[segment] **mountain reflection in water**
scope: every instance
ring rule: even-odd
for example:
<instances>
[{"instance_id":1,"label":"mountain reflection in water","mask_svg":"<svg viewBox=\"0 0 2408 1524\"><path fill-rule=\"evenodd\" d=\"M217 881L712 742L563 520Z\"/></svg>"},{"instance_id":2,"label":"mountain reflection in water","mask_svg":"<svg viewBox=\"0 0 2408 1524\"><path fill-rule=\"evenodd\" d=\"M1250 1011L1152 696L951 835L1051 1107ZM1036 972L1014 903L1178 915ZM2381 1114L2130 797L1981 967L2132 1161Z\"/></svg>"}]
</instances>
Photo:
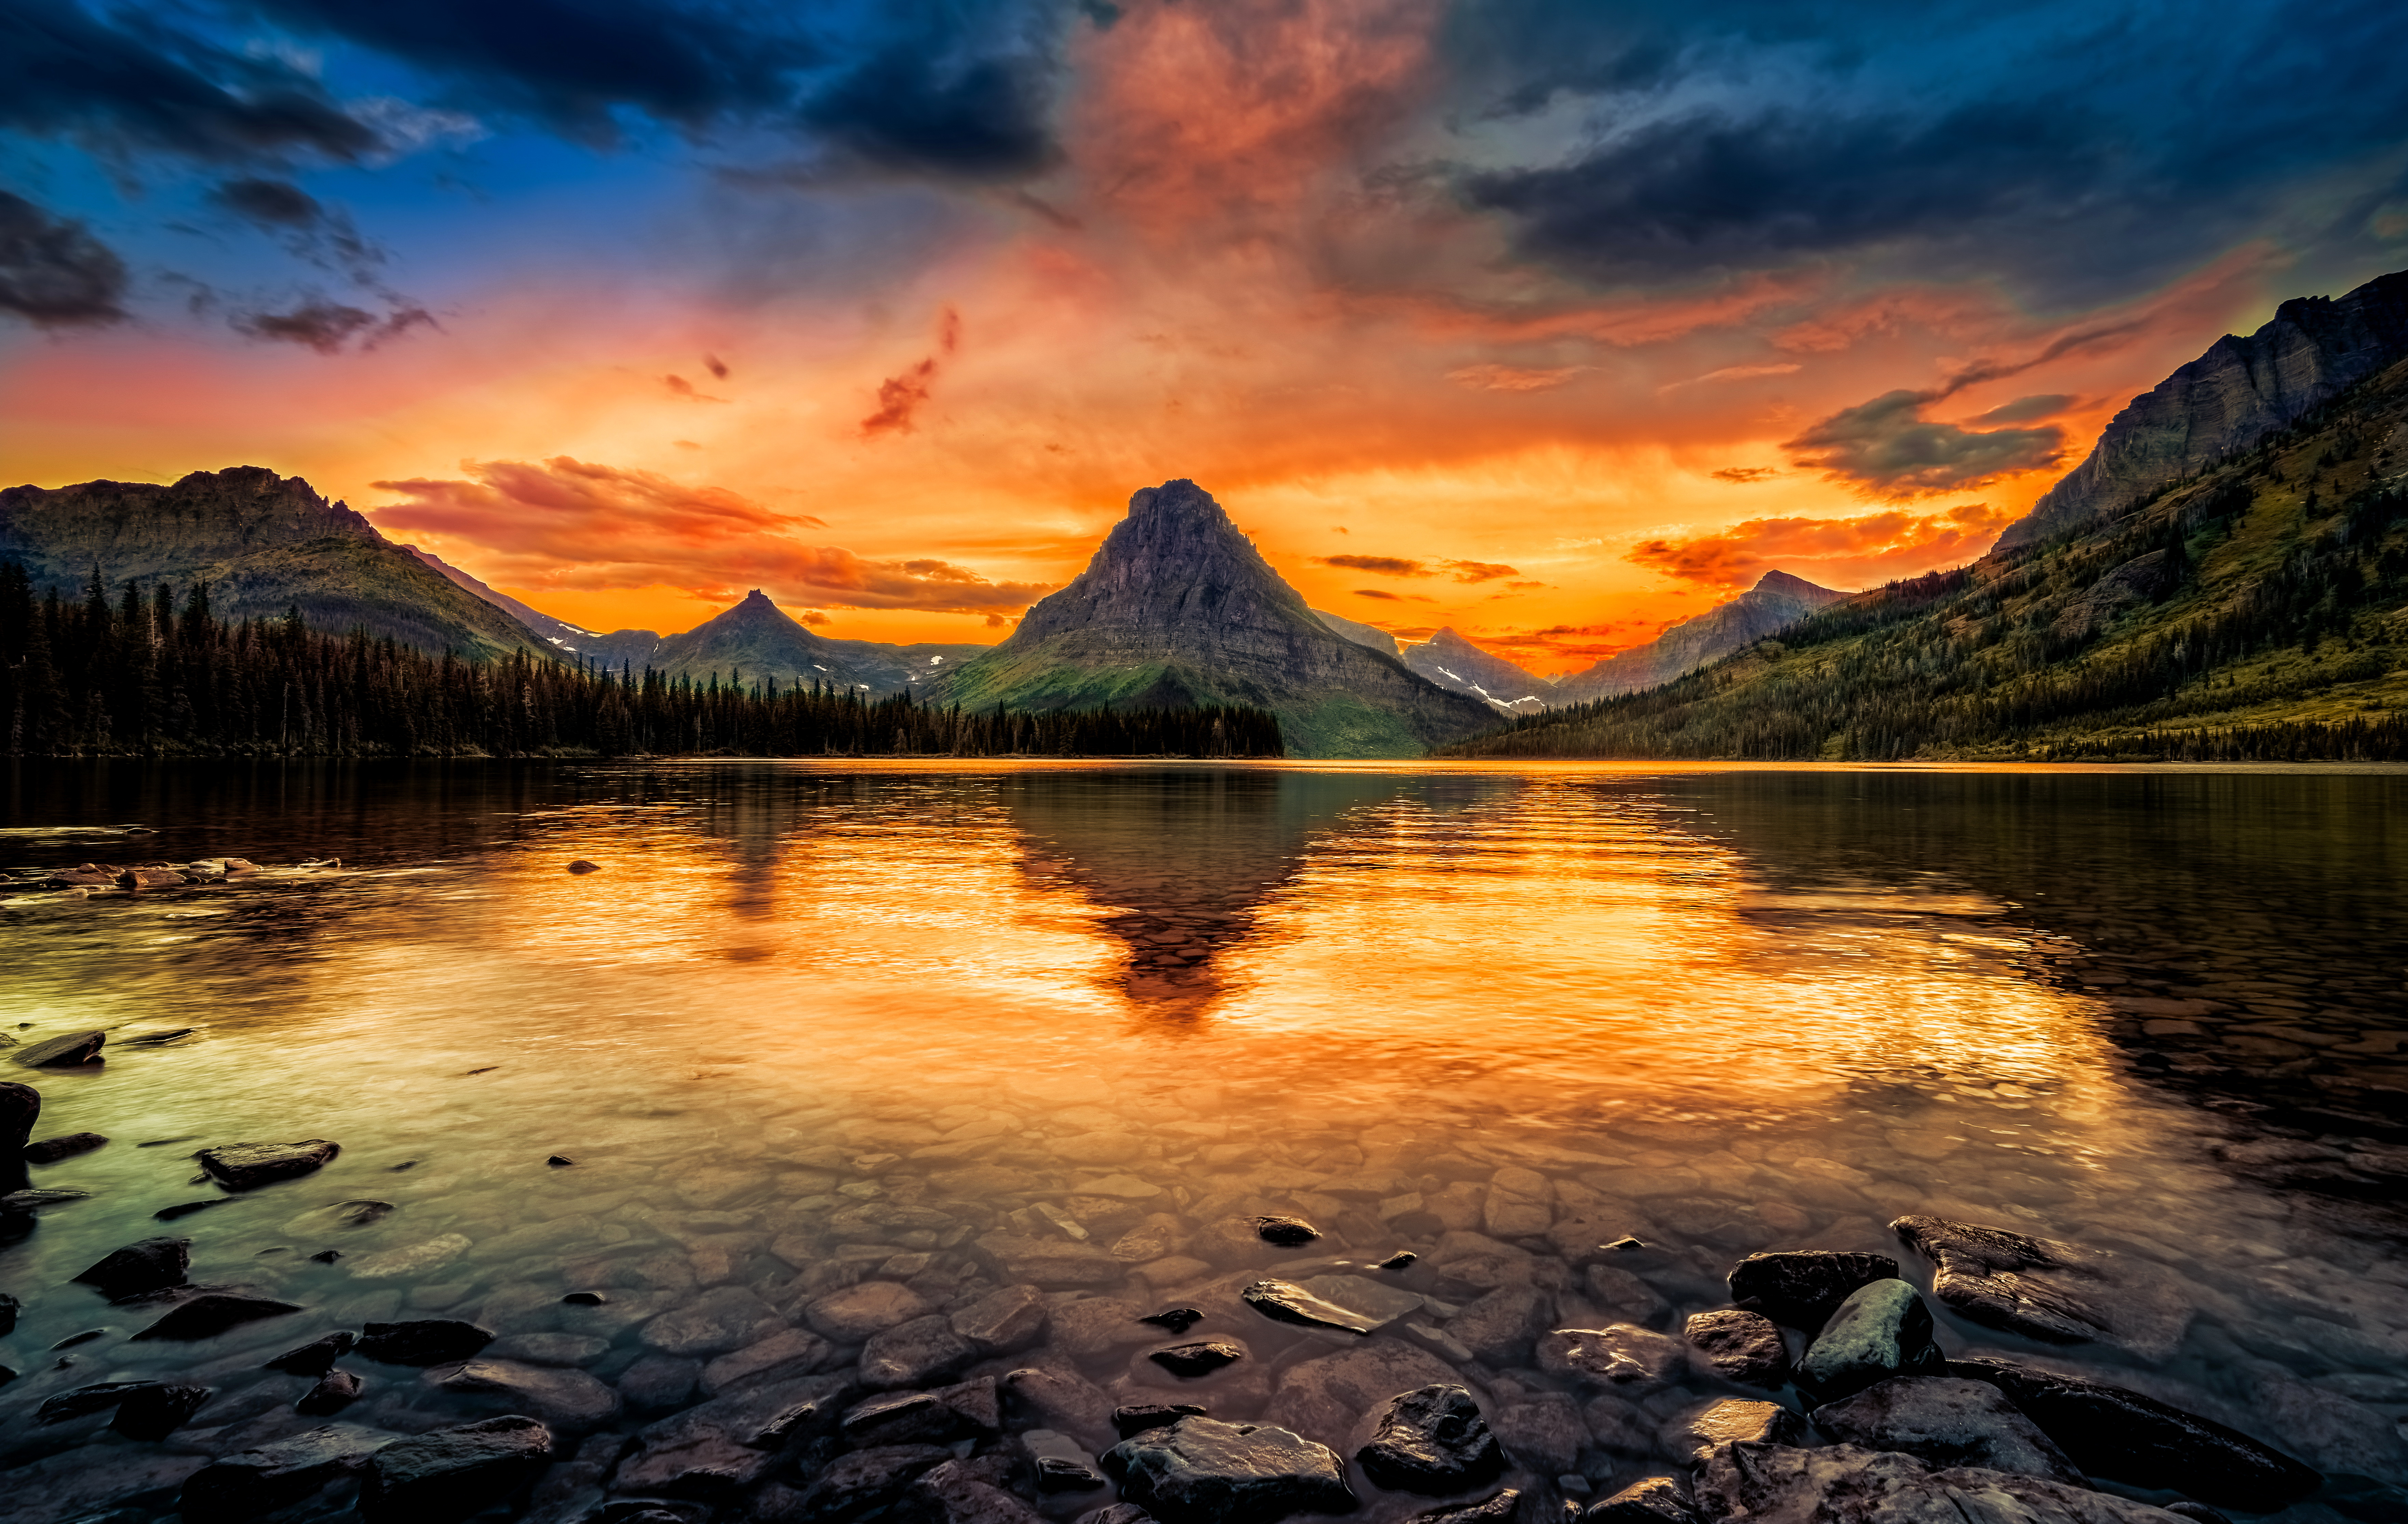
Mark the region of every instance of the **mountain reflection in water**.
<instances>
[{"instance_id":1,"label":"mountain reflection in water","mask_svg":"<svg viewBox=\"0 0 2408 1524\"><path fill-rule=\"evenodd\" d=\"M2196 1293L2179 1353L2132 1378L2230 1423L2321 1414L2272 1435L2326 1465L2400 1440L2378 1403L2408 1344L2399 1203L2408 1187L2401 774L1201 764L696 763L20 767L0 778L0 868L242 855L276 869L254 882L88 900L0 888L0 1019L13 1032L199 1030L163 1048L113 1041L105 1066L39 1074L43 1136L89 1130L120 1141L36 1172L36 1183L90 1190L7 1253L10 1286L43 1288L2 1357L77 1333L93 1310L50 1291L191 1194L183 1162L137 1140L336 1137L342 1158L262 1205L186 1218L196 1282L254 1285L331 1319L445 1315L602 1340L590 1369L609 1381L646 1357L640 1298L581 1313L558 1298L613 1253L710 1264L784 1318L842 1277L889 1273L946 1307L999 1274L976 1245L1006 1230L1148 1244L1115 1297L1204 1296L1212 1222L1239 1211L1304 1215L1358 1261L1411 1246L1433 1263L1400 1279L1439 1309L1468 1300L1437 1268L1482 1232L1540 1255L1555 1319L1598 1327L1597 1245L1626 1232L1662 1246L1659 1319L1718 1303L1735 1254L1798 1246L1899 1254L1890 1218L1918 1212L2055 1235L2166 1266ZM394 1203L345 1253L452 1245L442 1274L409 1285L304 1261L305 1208L348 1195ZM1254 1331L1258 1368L1219 1387L1215 1413L1275 1418L1274 1383L1312 1351ZM358 1420L407 1431L458 1417L443 1394L402 1382L359 1409ZM171 1373L175 1352L126 1343L94 1347L92 1371ZM1465 1369L1495 1393L1552 1390L1519 1354ZM0 1431L11 1414L84 1374L36 1373L0 1394ZM1944 1344L2055 1357L1947 1317ZM1048 1346L1101 1383L1128 1352ZM865 1202L937 1227L864 1227Z\"/></svg>"}]
</instances>

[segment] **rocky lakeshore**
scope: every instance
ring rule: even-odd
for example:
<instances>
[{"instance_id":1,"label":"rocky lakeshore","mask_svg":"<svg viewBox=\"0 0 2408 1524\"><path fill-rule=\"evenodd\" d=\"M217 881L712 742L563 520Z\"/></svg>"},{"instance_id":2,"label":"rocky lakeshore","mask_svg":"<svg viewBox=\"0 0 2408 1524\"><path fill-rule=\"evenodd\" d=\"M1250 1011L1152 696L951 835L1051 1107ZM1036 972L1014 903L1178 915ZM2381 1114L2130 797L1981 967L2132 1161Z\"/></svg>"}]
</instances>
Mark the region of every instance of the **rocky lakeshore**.
<instances>
[{"instance_id":1,"label":"rocky lakeshore","mask_svg":"<svg viewBox=\"0 0 2408 1524\"><path fill-rule=\"evenodd\" d=\"M410 1161L364 1163L333 1140L160 1140L147 1172L193 1198L133 1219L113 1195L51 1185L36 1088L0 1085L9 1156L41 1161L44 1180L0 1200L9 1379L0 1389L0 1520L526 1518L552 1521L1082 1520L1086 1524L1267 1524L1294 1516L1657 1524L1960 1517L2106 1524L2256 1516L2386 1524L2406 1505L2397 1375L2299 1376L2259 1353L2274 1336L2250 1312L2268 1279L1931 1214L1870 1218L1899 1180L1779 1145L1670 1161L1470 1139L1435 1155L1392 1126L1285 1167L1222 1123L1166 1119L1145 1131L1096 1107L1037 1116L978 1106L852 1121L796 1116L790 1140L671 1160L637 1191L569 1153L520 1161L509 1195L465 1215ZM2397 1365L2408 1308L2398 1261L2369 1260L2357 1275L2272 1276L2274 1296L2355 1348L2358 1366ZM107 1218L124 1243L70 1277L27 1278L25 1250L69 1218ZM2232 1347L2246 1400L2224 1398L2161 1369L2201 1342Z\"/></svg>"}]
</instances>

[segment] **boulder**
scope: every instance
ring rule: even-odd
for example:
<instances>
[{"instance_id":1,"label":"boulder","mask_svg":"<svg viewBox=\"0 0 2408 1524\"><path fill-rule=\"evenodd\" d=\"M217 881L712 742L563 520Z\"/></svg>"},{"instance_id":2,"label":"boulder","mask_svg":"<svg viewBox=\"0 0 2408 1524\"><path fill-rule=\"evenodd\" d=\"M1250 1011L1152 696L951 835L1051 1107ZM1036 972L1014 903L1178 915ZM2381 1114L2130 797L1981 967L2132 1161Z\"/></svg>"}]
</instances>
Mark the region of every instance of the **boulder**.
<instances>
[{"instance_id":1,"label":"boulder","mask_svg":"<svg viewBox=\"0 0 2408 1524\"><path fill-rule=\"evenodd\" d=\"M1316 1228L1300 1218L1283 1216L1264 1216L1252 1218L1254 1232L1262 1242L1280 1247L1302 1247L1318 1240L1322 1235Z\"/></svg>"},{"instance_id":2,"label":"boulder","mask_svg":"<svg viewBox=\"0 0 2408 1524\"><path fill-rule=\"evenodd\" d=\"M1559 1329L1547 1333L1538 1345L1538 1364L1547 1374L1582 1379L1637 1396L1662 1388L1687 1368L1686 1348L1680 1340L1629 1324L1616 1324L1601 1330Z\"/></svg>"},{"instance_id":3,"label":"boulder","mask_svg":"<svg viewBox=\"0 0 2408 1524\"><path fill-rule=\"evenodd\" d=\"M1896 1260L1885 1255L1826 1250L1798 1250L1747 1255L1729 1273L1727 1281L1733 1301L1751 1305L1779 1322L1812 1332L1818 1330L1851 1293L1871 1281L1899 1278L1900 1267Z\"/></svg>"},{"instance_id":4,"label":"boulder","mask_svg":"<svg viewBox=\"0 0 2408 1524\"><path fill-rule=\"evenodd\" d=\"M862 1385L875 1390L914 1388L954 1378L979 1359L978 1351L953 1330L945 1316L932 1314L889 1329L871 1337L864 1346L858 1367Z\"/></svg>"},{"instance_id":5,"label":"boulder","mask_svg":"<svg viewBox=\"0 0 2408 1524\"><path fill-rule=\"evenodd\" d=\"M144 1383L139 1390L128 1393L119 1405L111 1427L118 1432L136 1441L158 1441L183 1425L213 1396L212 1389L204 1386Z\"/></svg>"},{"instance_id":6,"label":"boulder","mask_svg":"<svg viewBox=\"0 0 2408 1524\"><path fill-rule=\"evenodd\" d=\"M1123 1496L1166 1524L1269 1524L1297 1513L1347 1513L1357 1507L1339 1457L1327 1448L1280 1428L1226 1423L1207 1417L1189 1417L1121 1442L1100 1459L1105 1469L1120 1484Z\"/></svg>"},{"instance_id":7,"label":"boulder","mask_svg":"<svg viewBox=\"0 0 2408 1524\"><path fill-rule=\"evenodd\" d=\"M580 1432L600 1427L617 1417L622 1406L618 1392L595 1377L579 1370L529 1365L504 1360L479 1358L430 1367L421 1379L452 1394L470 1400L469 1411L500 1411L535 1416L555 1430Z\"/></svg>"},{"instance_id":8,"label":"boulder","mask_svg":"<svg viewBox=\"0 0 2408 1524\"><path fill-rule=\"evenodd\" d=\"M230 1524L257 1517L307 1498L340 1474L362 1468L377 1451L394 1441L394 1435L351 1424L334 1424L220 1458L189 1477L182 1487L179 1508L186 1524Z\"/></svg>"},{"instance_id":9,"label":"boulder","mask_svg":"<svg viewBox=\"0 0 2408 1524\"><path fill-rule=\"evenodd\" d=\"M22 1146L22 1155L29 1163L47 1164L55 1162L101 1147L110 1141L107 1136L96 1132L85 1132L56 1136Z\"/></svg>"},{"instance_id":10,"label":"boulder","mask_svg":"<svg viewBox=\"0 0 2408 1524\"><path fill-rule=\"evenodd\" d=\"M365 1324L355 1347L360 1356L381 1363L423 1367L466 1360L480 1353L496 1338L493 1332L470 1323L446 1319L429 1319L399 1322Z\"/></svg>"},{"instance_id":11,"label":"boulder","mask_svg":"<svg viewBox=\"0 0 2408 1524\"><path fill-rule=\"evenodd\" d=\"M33 1087L14 1082L0 1082L0 1155L14 1155L22 1148L38 1118L41 1104L39 1090Z\"/></svg>"},{"instance_id":12,"label":"boulder","mask_svg":"<svg viewBox=\"0 0 2408 1524\"><path fill-rule=\"evenodd\" d=\"M106 1031L91 1030L63 1035L29 1044L9 1055L17 1064L32 1067L66 1067L88 1063L98 1057L107 1041Z\"/></svg>"},{"instance_id":13,"label":"boulder","mask_svg":"<svg viewBox=\"0 0 2408 1524\"><path fill-rule=\"evenodd\" d=\"M162 1317L131 1336L134 1341L195 1341L211 1337L244 1323L303 1311L298 1305L271 1300L229 1293L209 1292L184 1301Z\"/></svg>"},{"instance_id":14,"label":"boulder","mask_svg":"<svg viewBox=\"0 0 2408 1524\"><path fill-rule=\"evenodd\" d=\"M1659 1443L1666 1455L1694 1465L1722 1445L1738 1442L1788 1446L1801 1443L1807 1436L1807 1423L1798 1413L1779 1403L1768 1401L1724 1399L1703 1403L1675 1416L1661 1431Z\"/></svg>"},{"instance_id":15,"label":"boulder","mask_svg":"<svg viewBox=\"0 0 2408 1524\"><path fill-rule=\"evenodd\" d=\"M1679 1480L1669 1475L1647 1476L1588 1506L1581 1516L1583 1524L1696 1524L1696 1515Z\"/></svg>"},{"instance_id":16,"label":"boulder","mask_svg":"<svg viewBox=\"0 0 2408 1524\"><path fill-rule=\"evenodd\" d=\"M979 1427L933 1391L912 1391L877 1395L844 1412L838 1425L838 1432L848 1445L863 1447L921 1444L946 1444L977 1434Z\"/></svg>"},{"instance_id":17,"label":"boulder","mask_svg":"<svg viewBox=\"0 0 2408 1524\"><path fill-rule=\"evenodd\" d=\"M1925 1216L1907 1216L1890 1224L1902 1239L1933 1261L1935 1295L1954 1311L1976 1323L2057 1343L2098 1342L2152 1360L2165 1360L2178 1347L2196 1301L2177 1275L2145 1261L2013 1232Z\"/></svg>"},{"instance_id":18,"label":"boulder","mask_svg":"<svg viewBox=\"0 0 2408 1524\"><path fill-rule=\"evenodd\" d=\"M1438 1496L1457 1492L1496 1479L1505 1467L1502 1449L1468 1389L1449 1384L1424 1387L1393 1398L1379 1414L1374 1436L1354 1457L1369 1479L1383 1488Z\"/></svg>"},{"instance_id":19,"label":"boulder","mask_svg":"<svg viewBox=\"0 0 2408 1524\"><path fill-rule=\"evenodd\" d=\"M156 1381L136 1380L133 1381L88 1384L53 1396L43 1402L36 1412L36 1422L45 1425L59 1423L106 1411L142 1391L161 1388L164 1384Z\"/></svg>"},{"instance_id":20,"label":"boulder","mask_svg":"<svg viewBox=\"0 0 2408 1524\"><path fill-rule=\"evenodd\" d=\"M348 1330L328 1334L317 1340L281 1354L265 1362L263 1368L294 1374L321 1376L332 1369L336 1361L350 1352L357 1339Z\"/></svg>"},{"instance_id":21,"label":"boulder","mask_svg":"<svg viewBox=\"0 0 2408 1524\"><path fill-rule=\"evenodd\" d=\"M1817 1407L1813 1425L1836 1440L1870 1449L1908 1453L1940 1468L1962 1466L2042 1477L2085 1487L2088 1481L2055 1443L1996 1388L1977 1380L1949 1376L1910 1376L1883 1380L1847 1400Z\"/></svg>"},{"instance_id":22,"label":"boulder","mask_svg":"<svg viewBox=\"0 0 2408 1524\"><path fill-rule=\"evenodd\" d=\"M1695 1483L1699 1514L1709 1519L1745 1518L1749 1524L1919 1524L1926 1519L1946 1524L1977 1519L1983 1524L2172 1524L2175 1515L2118 1496L2037 1477L1971 1468L1933 1471L1912 1456L1842 1445L1808 1449L1771 1445L1730 1444L1710 1454Z\"/></svg>"},{"instance_id":23,"label":"boulder","mask_svg":"<svg viewBox=\"0 0 2408 1524\"><path fill-rule=\"evenodd\" d=\"M1260 1280L1246 1287L1240 1294L1244 1302L1268 1319L1310 1329L1368 1336L1379 1326L1344 1307L1326 1301L1301 1286L1280 1280ZM1421 1299L1413 1298L1415 1307Z\"/></svg>"},{"instance_id":24,"label":"boulder","mask_svg":"<svg viewBox=\"0 0 2408 1524\"><path fill-rule=\"evenodd\" d=\"M1851 1293L1829 1318L1797 1368L1797 1383L1819 1403L1838 1401L1894 1376L1942 1373L1946 1360L1935 1341L1932 1315L1914 1288L1901 1279L1872 1281Z\"/></svg>"},{"instance_id":25,"label":"boulder","mask_svg":"<svg viewBox=\"0 0 2408 1524\"><path fill-rule=\"evenodd\" d=\"M114 1301L186 1284L191 1240L162 1236L140 1241L115 1251L71 1278L75 1283L89 1286Z\"/></svg>"},{"instance_id":26,"label":"boulder","mask_svg":"<svg viewBox=\"0 0 2408 1524\"><path fill-rule=\"evenodd\" d=\"M1173 1375L1185 1379L1201 1377L1237 1362L1247 1356L1244 1346L1232 1341L1217 1340L1193 1342L1153 1351L1146 1358Z\"/></svg>"},{"instance_id":27,"label":"boulder","mask_svg":"<svg viewBox=\"0 0 2408 1524\"><path fill-rule=\"evenodd\" d=\"M294 1411L304 1416L325 1417L340 1412L362 1395L365 1383L361 1377L351 1373L329 1369L294 1404Z\"/></svg>"},{"instance_id":28,"label":"boulder","mask_svg":"<svg viewBox=\"0 0 2408 1524\"><path fill-rule=\"evenodd\" d=\"M243 1143L201 1150L195 1157L203 1171L227 1189L244 1190L316 1172L339 1153L339 1145L327 1140L312 1139L292 1144Z\"/></svg>"},{"instance_id":29,"label":"boulder","mask_svg":"<svg viewBox=\"0 0 2408 1524\"><path fill-rule=\"evenodd\" d=\"M552 1432L535 1418L513 1415L416 1435L386 1446L369 1458L357 1508L366 1524L426 1524L465 1518L504 1501L533 1481L551 1459Z\"/></svg>"},{"instance_id":30,"label":"boulder","mask_svg":"<svg viewBox=\"0 0 2408 1524\"><path fill-rule=\"evenodd\" d=\"M1765 1316L1739 1309L1720 1309L1692 1315L1683 1329L1686 1338L1726 1379L1745 1384L1776 1388L1787 1382L1789 1372L1788 1349L1777 1326Z\"/></svg>"},{"instance_id":31,"label":"boulder","mask_svg":"<svg viewBox=\"0 0 2408 1524\"><path fill-rule=\"evenodd\" d=\"M1461 1374L1431 1354L1401 1340L1381 1338L1294 1365L1280 1373L1268 1417L1282 1426L1302 1432L1338 1436L1349 1433L1361 1417L1376 1410L1399 1392L1426 1387L1462 1384Z\"/></svg>"},{"instance_id":32,"label":"boulder","mask_svg":"<svg viewBox=\"0 0 2408 1524\"><path fill-rule=\"evenodd\" d=\"M949 1460L924 1472L906 1488L897 1512L925 1524L1042 1524L1041 1517L996 1484L1001 1477L977 1460Z\"/></svg>"},{"instance_id":33,"label":"boulder","mask_svg":"<svg viewBox=\"0 0 2408 1524\"><path fill-rule=\"evenodd\" d=\"M2315 1491L2323 1478L2313 1468L2243 1433L2136 1391L1995 1359L1968 1359L1948 1362L1947 1374L1984 1382L1996 1388L2083 1472L2134 1486L2178 1490L2208 1503L2257 1512L2273 1512Z\"/></svg>"},{"instance_id":34,"label":"boulder","mask_svg":"<svg viewBox=\"0 0 2408 1524\"><path fill-rule=\"evenodd\" d=\"M983 1358L1015 1353L1032 1346L1042 1338L1048 1325L1048 1308L1042 1293L1034 1286L1018 1285L1000 1288L950 1316L953 1330Z\"/></svg>"},{"instance_id":35,"label":"boulder","mask_svg":"<svg viewBox=\"0 0 2408 1524\"><path fill-rule=\"evenodd\" d=\"M839 1344L859 1344L877 1333L931 1314L937 1309L913 1289L892 1281L871 1280L836 1290L805 1305L801 1316L813 1330Z\"/></svg>"},{"instance_id":36,"label":"boulder","mask_svg":"<svg viewBox=\"0 0 2408 1524\"><path fill-rule=\"evenodd\" d=\"M861 1517L893 1503L918 1476L954 1458L949 1449L935 1446L914 1445L873 1447L843 1456L821 1470L801 1499L797 1517L810 1520L848 1520Z\"/></svg>"}]
</instances>

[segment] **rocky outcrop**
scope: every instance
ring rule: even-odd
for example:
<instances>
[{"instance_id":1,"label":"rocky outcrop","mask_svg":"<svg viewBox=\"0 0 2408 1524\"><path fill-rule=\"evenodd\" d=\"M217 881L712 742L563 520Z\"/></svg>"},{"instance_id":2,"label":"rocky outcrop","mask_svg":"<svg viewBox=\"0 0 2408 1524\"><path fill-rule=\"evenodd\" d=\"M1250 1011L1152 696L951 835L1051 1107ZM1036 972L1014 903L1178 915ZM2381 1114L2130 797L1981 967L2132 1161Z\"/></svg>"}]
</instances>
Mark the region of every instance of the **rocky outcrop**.
<instances>
[{"instance_id":1,"label":"rocky outcrop","mask_svg":"<svg viewBox=\"0 0 2408 1524\"><path fill-rule=\"evenodd\" d=\"M2114 415L2089 455L2002 534L1996 548L2003 551L2118 515L2159 486L2255 444L2349 387L2408 356L2408 272L2379 277L2339 298L2305 297L2284 302L2273 319L2246 338L2228 335Z\"/></svg>"},{"instance_id":2,"label":"rocky outcrop","mask_svg":"<svg viewBox=\"0 0 2408 1524\"><path fill-rule=\"evenodd\" d=\"M1560 706L1654 688L1800 621L1821 608L1850 596L1777 570L1767 572L1752 589L1727 604L1669 628L1654 641L1615 654L1582 672L1564 677L1555 685L1547 702Z\"/></svg>"},{"instance_id":3,"label":"rocky outcrop","mask_svg":"<svg viewBox=\"0 0 2408 1524\"><path fill-rule=\"evenodd\" d=\"M1078 578L1033 606L1006 642L930 685L931 699L974 708L1052 709L1240 704L1276 712L1290 754L1330 757L1401 757L1492 725L1497 713L1485 704L1439 687L1396 660L1334 632L1271 567L1207 492L1189 480L1175 480L1134 493L1129 509Z\"/></svg>"},{"instance_id":4,"label":"rocky outcrop","mask_svg":"<svg viewBox=\"0 0 2408 1524\"><path fill-rule=\"evenodd\" d=\"M1989 1227L1919 1215L1898 1218L1891 1225L1903 1240L1933 1260L1935 1294L1960 1316L1987 1326L2056 1343L2100 1342L2150 1360L2165 1360L2178 1346L2191 1317L2191 1299L2177 1278L2153 1264L2127 1256Z\"/></svg>"},{"instance_id":5,"label":"rocky outcrop","mask_svg":"<svg viewBox=\"0 0 2408 1524\"><path fill-rule=\"evenodd\" d=\"M2176 1516L2144 1503L2053 1480L1975 1468L1933 1471L1912 1456L1840 1445L1813 1450L1761 1444L1731 1444L1710 1454L1696 1481L1698 1514L1707 1521L1745 1519L1750 1524L1909 1524L1924 1520L1981 1520L1987 1524L2172 1524Z\"/></svg>"},{"instance_id":6,"label":"rocky outcrop","mask_svg":"<svg viewBox=\"0 0 2408 1524\"><path fill-rule=\"evenodd\" d=\"M1102 1456L1102 1465L1121 1485L1124 1498L1143 1507L1164 1524L1268 1524L1296 1513L1343 1514L1356 1507L1340 1459L1327 1448L1278 1427L1227 1424L1206 1417L1190 1417L1125 1440Z\"/></svg>"}]
</instances>

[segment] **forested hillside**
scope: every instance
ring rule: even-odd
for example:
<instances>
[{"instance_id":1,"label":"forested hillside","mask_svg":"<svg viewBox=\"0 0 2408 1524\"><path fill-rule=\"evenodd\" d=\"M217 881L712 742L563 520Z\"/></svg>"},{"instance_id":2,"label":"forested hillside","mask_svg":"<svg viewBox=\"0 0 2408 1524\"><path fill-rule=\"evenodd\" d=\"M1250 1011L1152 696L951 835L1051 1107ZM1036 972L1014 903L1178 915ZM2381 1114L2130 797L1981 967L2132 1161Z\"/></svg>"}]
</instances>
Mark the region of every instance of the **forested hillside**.
<instances>
[{"instance_id":1,"label":"forested hillside","mask_svg":"<svg viewBox=\"0 0 2408 1524\"><path fill-rule=\"evenodd\" d=\"M1278 720L1267 711L1238 708L968 714L916 704L908 694L873 701L834 688L745 684L737 671L701 680L650 672L597 672L521 652L484 663L430 655L385 636L315 633L298 617L232 621L215 616L206 586L194 584L179 603L164 582L146 593L131 582L114 602L94 579L79 603L36 598L22 565L0 563L0 756L512 756L689 753L752 755L1280 756Z\"/></svg>"},{"instance_id":2,"label":"forested hillside","mask_svg":"<svg viewBox=\"0 0 2408 1524\"><path fill-rule=\"evenodd\" d=\"M2408 760L2408 363L2364 381L2250 448L2160 488L2119 517L1988 556L1969 566L1858 594L1783 633L1658 689L1536 716L1444 749L1451 756L1793 759Z\"/></svg>"}]
</instances>

